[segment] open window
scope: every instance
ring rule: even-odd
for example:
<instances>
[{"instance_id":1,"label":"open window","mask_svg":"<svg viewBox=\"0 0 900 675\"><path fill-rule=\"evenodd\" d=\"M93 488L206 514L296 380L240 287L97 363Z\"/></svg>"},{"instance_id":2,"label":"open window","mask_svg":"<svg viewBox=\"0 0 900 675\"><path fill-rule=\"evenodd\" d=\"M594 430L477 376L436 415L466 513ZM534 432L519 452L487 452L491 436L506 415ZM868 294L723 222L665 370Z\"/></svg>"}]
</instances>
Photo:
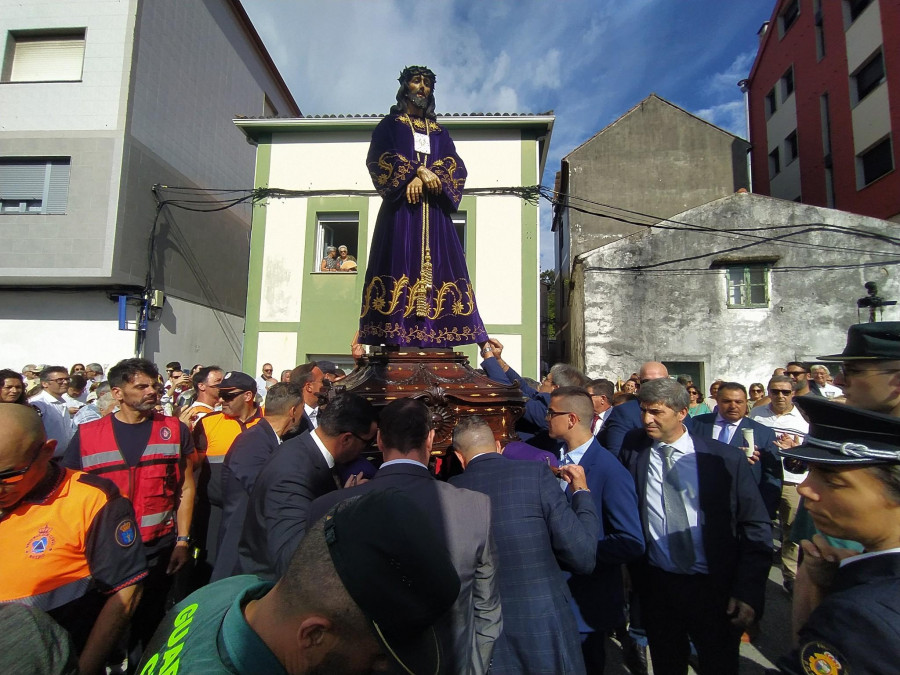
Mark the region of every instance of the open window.
<instances>
[{"instance_id":1,"label":"open window","mask_svg":"<svg viewBox=\"0 0 900 675\"><path fill-rule=\"evenodd\" d=\"M359 222L359 214L355 212L325 212L317 214L316 250L317 255L314 261L314 272L326 272L357 273ZM334 257L330 253L330 247L334 247ZM346 256L340 256L345 248Z\"/></svg>"}]
</instances>

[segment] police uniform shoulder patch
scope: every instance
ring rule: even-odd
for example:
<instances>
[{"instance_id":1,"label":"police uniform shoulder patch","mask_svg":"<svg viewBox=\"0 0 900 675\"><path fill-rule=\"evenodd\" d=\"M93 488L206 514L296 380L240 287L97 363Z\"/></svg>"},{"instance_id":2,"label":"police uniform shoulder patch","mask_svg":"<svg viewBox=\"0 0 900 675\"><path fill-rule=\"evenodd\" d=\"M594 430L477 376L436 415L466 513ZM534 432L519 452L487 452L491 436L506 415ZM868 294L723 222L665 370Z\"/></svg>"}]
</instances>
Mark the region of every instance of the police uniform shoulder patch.
<instances>
[{"instance_id":1,"label":"police uniform shoulder patch","mask_svg":"<svg viewBox=\"0 0 900 675\"><path fill-rule=\"evenodd\" d=\"M115 532L115 539L117 544L123 548L127 548L133 545L137 537L137 531L134 521L130 519L123 519L117 526Z\"/></svg>"},{"instance_id":2,"label":"police uniform shoulder patch","mask_svg":"<svg viewBox=\"0 0 900 675\"><path fill-rule=\"evenodd\" d=\"M805 644L800 651L800 662L804 673L808 675L850 675L851 671L846 665L846 660L835 648L820 641L813 641Z\"/></svg>"}]
</instances>

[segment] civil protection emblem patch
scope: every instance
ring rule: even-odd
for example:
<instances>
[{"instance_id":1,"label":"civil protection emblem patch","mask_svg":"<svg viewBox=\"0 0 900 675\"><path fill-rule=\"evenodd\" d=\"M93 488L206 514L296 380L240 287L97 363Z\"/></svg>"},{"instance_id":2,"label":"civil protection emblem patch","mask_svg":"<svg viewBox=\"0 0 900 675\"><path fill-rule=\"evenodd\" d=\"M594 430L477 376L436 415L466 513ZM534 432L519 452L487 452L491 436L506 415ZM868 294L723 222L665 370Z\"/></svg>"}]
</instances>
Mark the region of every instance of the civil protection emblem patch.
<instances>
[{"instance_id":1,"label":"civil protection emblem patch","mask_svg":"<svg viewBox=\"0 0 900 675\"><path fill-rule=\"evenodd\" d=\"M127 548L134 544L136 540L136 529L134 521L130 519L126 519L121 521L116 528L115 535L116 543L122 547Z\"/></svg>"},{"instance_id":2,"label":"civil protection emblem patch","mask_svg":"<svg viewBox=\"0 0 900 675\"><path fill-rule=\"evenodd\" d=\"M844 657L834 648L821 642L815 641L804 644L800 654L800 661L806 675L850 675L850 671L843 665Z\"/></svg>"},{"instance_id":3,"label":"civil protection emblem patch","mask_svg":"<svg viewBox=\"0 0 900 675\"><path fill-rule=\"evenodd\" d=\"M42 557L54 547L55 543L55 539L51 533L51 527L46 524L38 529L38 534L30 539L26 547L26 554L29 558L38 559Z\"/></svg>"},{"instance_id":4,"label":"civil protection emblem patch","mask_svg":"<svg viewBox=\"0 0 900 675\"><path fill-rule=\"evenodd\" d=\"M171 438L172 434L171 430L167 427L161 427L159 434L162 440L167 441Z\"/></svg>"}]
</instances>

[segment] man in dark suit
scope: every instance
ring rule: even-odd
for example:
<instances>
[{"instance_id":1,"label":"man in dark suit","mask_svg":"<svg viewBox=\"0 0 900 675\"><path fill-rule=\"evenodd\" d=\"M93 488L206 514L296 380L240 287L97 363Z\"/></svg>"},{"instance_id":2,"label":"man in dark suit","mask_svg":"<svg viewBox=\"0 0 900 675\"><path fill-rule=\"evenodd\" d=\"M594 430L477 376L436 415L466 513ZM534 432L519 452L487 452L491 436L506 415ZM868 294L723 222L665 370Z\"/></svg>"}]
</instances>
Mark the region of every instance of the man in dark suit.
<instances>
[{"instance_id":1,"label":"man in dark suit","mask_svg":"<svg viewBox=\"0 0 900 675\"><path fill-rule=\"evenodd\" d=\"M299 387L285 383L276 383L268 389L266 393L264 417L257 424L238 435L225 456L222 469L222 484L223 512L218 534L217 556L210 581L216 581L238 573L238 546L246 514L247 504L255 482L264 465L281 444L284 435L297 427L303 413L302 393Z\"/></svg>"},{"instance_id":2,"label":"man in dark suit","mask_svg":"<svg viewBox=\"0 0 900 675\"><path fill-rule=\"evenodd\" d=\"M239 544L239 572L274 579L282 575L307 527L309 506L314 499L336 489L335 464L352 462L376 437L376 411L365 399L350 393L336 395L319 413L318 428L281 444L260 473L251 491ZM352 476L348 482L356 482Z\"/></svg>"},{"instance_id":3,"label":"man in dark suit","mask_svg":"<svg viewBox=\"0 0 900 675\"><path fill-rule=\"evenodd\" d=\"M288 440L298 436L305 432L314 430L318 425L318 414L320 402L320 395L326 386L324 373L315 360L296 367L290 372L289 383L301 389L303 397L303 409L300 421L296 428L288 432L283 440Z\"/></svg>"},{"instance_id":4,"label":"man in dark suit","mask_svg":"<svg viewBox=\"0 0 900 675\"><path fill-rule=\"evenodd\" d=\"M583 468L574 463L560 468L560 475L573 489L571 506L548 465L541 462L511 460L504 457L489 425L479 416L460 419L453 432L453 449L466 471L450 480L451 484L486 494L491 498L492 529L498 560L498 576L503 615L503 632L495 645L491 673L545 672L550 673L585 673L575 619L567 602L570 595L560 568L581 574L593 572L600 521L587 484Z\"/></svg>"},{"instance_id":5,"label":"man in dark suit","mask_svg":"<svg viewBox=\"0 0 900 675\"><path fill-rule=\"evenodd\" d=\"M734 447L689 433L684 425L690 399L684 386L666 378L643 383L639 395L644 429L628 433L623 443L621 457L636 483L647 549L646 556L631 566L632 577L641 602L642 619L648 638L654 672L658 675L686 675L691 641L697 649L700 674L738 675L740 634L762 613L766 582L772 555L772 526L745 455Z\"/></svg>"},{"instance_id":6,"label":"man in dark suit","mask_svg":"<svg viewBox=\"0 0 900 675\"><path fill-rule=\"evenodd\" d=\"M781 494L783 474L781 460L775 442L776 438L774 430L746 417L748 406L746 389L742 384L735 382L725 382L720 384L716 396L717 412L697 416L693 418L693 433L704 438L712 438L741 449L746 453L768 513L771 520L776 517ZM754 448L750 450L744 435L745 430L752 430Z\"/></svg>"},{"instance_id":7,"label":"man in dark suit","mask_svg":"<svg viewBox=\"0 0 900 675\"><path fill-rule=\"evenodd\" d=\"M601 445L618 457L622 443L627 433L635 429L643 429L639 402L634 399L613 407L599 432L598 440ZM668 371L665 365L659 362L646 362L640 367L639 376L642 384L654 379L668 378ZM691 425L691 420L689 417L683 421L690 431Z\"/></svg>"},{"instance_id":8,"label":"man in dark suit","mask_svg":"<svg viewBox=\"0 0 900 675\"><path fill-rule=\"evenodd\" d=\"M640 556L644 550L644 542L634 486L623 466L596 441L590 430L594 412L591 397L585 390L575 387L560 387L552 392L547 414L550 437L564 442L566 451L560 464L577 464L584 469L588 486L601 520L601 527L596 547L596 567L591 574L574 574L569 581L582 640L582 652L589 672L602 672L605 664L605 633L625 625L622 565Z\"/></svg>"},{"instance_id":9,"label":"man in dark suit","mask_svg":"<svg viewBox=\"0 0 900 675\"><path fill-rule=\"evenodd\" d=\"M336 503L356 495L382 489L397 488L406 494L426 513L432 526L446 544L461 583L460 593L454 606L436 628L447 663L446 672L470 675L482 675L488 671L495 642L503 628L493 540L491 536L491 500L485 495L435 480L427 468L434 436L429 409L420 401L405 397L390 403L379 412L378 446L385 461L372 480L355 487L330 493L315 501L310 508L310 523L322 517Z\"/></svg>"}]
</instances>

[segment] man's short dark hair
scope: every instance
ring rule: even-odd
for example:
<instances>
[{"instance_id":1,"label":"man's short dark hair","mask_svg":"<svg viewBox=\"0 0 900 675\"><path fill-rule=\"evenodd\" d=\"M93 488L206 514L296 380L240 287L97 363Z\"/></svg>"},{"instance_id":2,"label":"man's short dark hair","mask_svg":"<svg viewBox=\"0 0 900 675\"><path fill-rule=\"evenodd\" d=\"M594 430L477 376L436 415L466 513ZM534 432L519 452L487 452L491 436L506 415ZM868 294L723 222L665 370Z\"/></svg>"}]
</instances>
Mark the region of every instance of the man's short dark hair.
<instances>
[{"instance_id":1,"label":"man's short dark hair","mask_svg":"<svg viewBox=\"0 0 900 675\"><path fill-rule=\"evenodd\" d=\"M222 368L216 365L209 366L203 367L191 376L192 385L196 392L198 389L198 385L202 383L205 384L210 376L213 372L225 372Z\"/></svg>"},{"instance_id":2,"label":"man's short dark hair","mask_svg":"<svg viewBox=\"0 0 900 675\"><path fill-rule=\"evenodd\" d=\"M317 366L317 362L312 361L305 364L299 365L292 370L289 379L289 383L302 387L313 380L313 371Z\"/></svg>"},{"instance_id":3,"label":"man's short dark hair","mask_svg":"<svg viewBox=\"0 0 900 675\"><path fill-rule=\"evenodd\" d=\"M741 391L747 398L747 391L744 385L740 383L736 382L725 382L720 385L717 394L721 393L726 390Z\"/></svg>"},{"instance_id":4,"label":"man's short dark hair","mask_svg":"<svg viewBox=\"0 0 900 675\"><path fill-rule=\"evenodd\" d=\"M52 374L60 372L65 372L68 376L68 369L63 366L45 366L40 372L39 377L42 382L46 382L56 378L51 377Z\"/></svg>"},{"instance_id":5,"label":"man's short dark hair","mask_svg":"<svg viewBox=\"0 0 900 675\"><path fill-rule=\"evenodd\" d=\"M280 382L273 385L267 390L265 400L265 409L266 415L284 415L288 413L291 408L302 404L303 398L303 392L302 387L288 383L282 383Z\"/></svg>"},{"instance_id":6,"label":"man's short dark hair","mask_svg":"<svg viewBox=\"0 0 900 675\"><path fill-rule=\"evenodd\" d=\"M601 378L593 380L589 383L588 388L595 395L600 395L604 396L611 402L615 392L615 388L614 383L607 379Z\"/></svg>"},{"instance_id":7,"label":"man's short dark hair","mask_svg":"<svg viewBox=\"0 0 900 675\"><path fill-rule=\"evenodd\" d=\"M580 387L569 386L565 387L559 387L550 393L551 401L560 398L564 398L568 400L569 412L575 413L578 416L580 425L589 429L593 420L594 414L593 402L590 395L586 389Z\"/></svg>"},{"instance_id":8,"label":"man's short dark hair","mask_svg":"<svg viewBox=\"0 0 900 675\"><path fill-rule=\"evenodd\" d=\"M798 361L792 361L787 363L785 369L786 369L792 366L803 369L804 371L808 373L810 369L807 363Z\"/></svg>"},{"instance_id":9,"label":"man's short dark hair","mask_svg":"<svg viewBox=\"0 0 900 675\"><path fill-rule=\"evenodd\" d=\"M182 370L182 367L179 361L173 361L166 364L166 370L172 369L173 370Z\"/></svg>"},{"instance_id":10,"label":"man's short dark hair","mask_svg":"<svg viewBox=\"0 0 900 675\"><path fill-rule=\"evenodd\" d=\"M379 420L379 431L384 445L405 455L423 447L432 428L431 410L422 402L412 398L403 398L390 403L381 410Z\"/></svg>"},{"instance_id":11,"label":"man's short dark hair","mask_svg":"<svg viewBox=\"0 0 900 675\"><path fill-rule=\"evenodd\" d=\"M79 374L75 374L70 376L69 387L79 390L83 390L87 383L87 379L83 376Z\"/></svg>"},{"instance_id":12,"label":"man's short dark hair","mask_svg":"<svg viewBox=\"0 0 900 675\"><path fill-rule=\"evenodd\" d=\"M155 380L159 379L159 373L156 365L152 362L146 359L140 358L132 358L122 360L109 369L108 378L111 387L117 387L121 388L124 384L132 382L135 377L139 374L143 374Z\"/></svg>"},{"instance_id":13,"label":"man's short dark hair","mask_svg":"<svg viewBox=\"0 0 900 675\"><path fill-rule=\"evenodd\" d=\"M321 407L318 413L318 425L328 436L335 437L348 432L359 436L363 436L370 433L372 423L377 421L378 414L375 408L364 398L349 392L342 392L335 395L325 406ZM302 388L301 386L291 382L292 387Z\"/></svg>"}]
</instances>

